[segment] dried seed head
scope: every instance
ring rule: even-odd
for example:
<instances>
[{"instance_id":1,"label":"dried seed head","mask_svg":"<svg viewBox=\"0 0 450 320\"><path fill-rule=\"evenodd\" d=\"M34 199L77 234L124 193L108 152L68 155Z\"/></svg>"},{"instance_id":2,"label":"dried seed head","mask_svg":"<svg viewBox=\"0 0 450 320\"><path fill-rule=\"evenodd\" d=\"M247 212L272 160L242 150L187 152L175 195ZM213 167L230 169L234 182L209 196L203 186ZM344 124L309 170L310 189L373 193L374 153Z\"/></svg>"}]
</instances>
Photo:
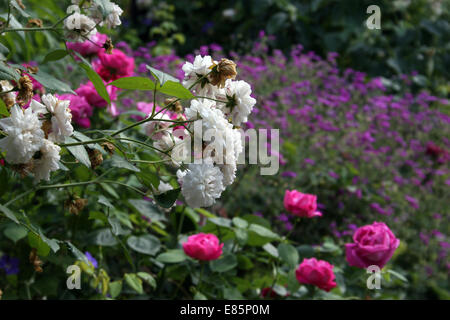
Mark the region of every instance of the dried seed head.
<instances>
[{"instance_id":1,"label":"dried seed head","mask_svg":"<svg viewBox=\"0 0 450 320\"><path fill-rule=\"evenodd\" d=\"M65 208L72 214L78 215L88 203L87 199L79 198L76 196L73 198L67 199L64 204Z\"/></svg>"},{"instance_id":2,"label":"dried seed head","mask_svg":"<svg viewBox=\"0 0 450 320\"><path fill-rule=\"evenodd\" d=\"M21 0L16 0L17 3L20 7L21 8L24 10L26 9L25 4L24 6Z\"/></svg>"},{"instance_id":3,"label":"dried seed head","mask_svg":"<svg viewBox=\"0 0 450 320\"><path fill-rule=\"evenodd\" d=\"M172 103L170 110L171 110L177 113L183 113L183 107L179 101L175 98L166 98L164 102L166 106Z\"/></svg>"},{"instance_id":4,"label":"dried seed head","mask_svg":"<svg viewBox=\"0 0 450 320\"><path fill-rule=\"evenodd\" d=\"M3 293L1 289L0 290L0 301L2 298Z\"/></svg>"},{"instance_id":5,"label":"dried seed head","mask_svg":"<svg viewBox=\"0 0 450 320\"><path fill-rule=\"evenodd\" d=\"M113 154L115 150L115 146L111 143L109 142L105 142L101 144L101 145L105 151L106 151L111 155Z\"/></svg>"},{"instance_id":6,"label":"dried seed head","mask_svg":"<svg viewBox=\"0 0 450 320\"><path fill-rule=\"evenodd\" d=\"M114 46L111 39L109 37L104 44L103 47L106 51L107 54L112 54L112 50L114 49Z\"/></svg>"},{"instance_id":7,"label":"dried seed head","mask_svg":"<svg viewBox=\"0 0 450 320\"><path fill-rule=\"evenodd\" d=\"M8 110L9 112L11 108L15 103L15 99L13 99L10 95L4 94L6 95L0 95L0 99L2 99L6 106Z\"/></svg>"},{"instance_id":8,"label":"dried seed head","mask_svg":"<svg viewBox=\"0 0 450 320\"><path fill-rule=\"evenodd\" d=\"M27 75L23 75L19 80L18 87L19 88L19 92L17 96L17 100L20 106L21 105L22 106L26 104L33 96L33 85L31 80Z\"/></svg>"},{"instance_id":9,"label":"dried seed head","mask_svg":"<svg viewBox=\"0 0 450 320\"><path fill-rule=\"evenodd\" d=\"M100 165L101 165L103 161L103 157L101 152L99 151L100 150L87 148L89 157L91 164L92 168L94 169Z\"/></svg>"},{"instance_id":10,"label":"dried seed head","mask_svg":"<svg viewBox=\"0 0 450 320\"><path fill-rule=\"evenodd\" d=\"M39 70L39 67L37 66L27 66L27 72L32 74L36 74Z\"/></svg>"},{"instance_id":11,"label":"dried seed head","mask_svg":"<svg viewBox=\"0 0 450 320\"><path fill-rule=\"evenodd\" d=\"M43 23L41 19L37 19L31 18L33 19L29 19L27 23L26 27L34 27L32 26L41 28L43 27Z\"/></svg>"},{"instance_id":12,"label":"dried seed head","mask_svg":"<svg viewBox=\"0 0 450 320\"><path fill-rule=\"evenodd\" d=\"M223 89L226 79L235 79L237 74L236 67L236 63L233 61L222 57L218 64L214 64L211 68L212 72L210 76L210 82L212 85L216 85Z\"/></svg>"},{"instance_id":13,"label":"dried seed head","mask_svg":"<svg viewBox=\"0 0 450 320\"><path fill-rule=\"evenodd\" d=\"M43 272L42 266L43 262L42 262L37 254L37 249L35 248L33 248L30 253L29 258L30 263L33 265L35 271L41 273Z\"/></svg>"},{"instance_id":14,"label":"dried seed head","mask_svg":"<svg viewBox=\"0 0 450 320\"><path fill-rule=\"evenodd\" d=\"M45 138L48 139L48 136L51 131L52 127L52 123L51 120L47 119L43 122L41 129L42 128L43 132L44 130Z\"/></svg>"},{"instance_id":15,"label":"dried seed head","mask_svg":"<svg viewBox=\"0 0 450 320\"><path fill-rule=\"evenodd\" d=\"M15 104L15 94L13 91L17 89L13 87L9 81L5 80L1 80L0 83L0 99L2 99L6 106L8 110L9 111L11 107Z\"/></svg>"}]
</instances>

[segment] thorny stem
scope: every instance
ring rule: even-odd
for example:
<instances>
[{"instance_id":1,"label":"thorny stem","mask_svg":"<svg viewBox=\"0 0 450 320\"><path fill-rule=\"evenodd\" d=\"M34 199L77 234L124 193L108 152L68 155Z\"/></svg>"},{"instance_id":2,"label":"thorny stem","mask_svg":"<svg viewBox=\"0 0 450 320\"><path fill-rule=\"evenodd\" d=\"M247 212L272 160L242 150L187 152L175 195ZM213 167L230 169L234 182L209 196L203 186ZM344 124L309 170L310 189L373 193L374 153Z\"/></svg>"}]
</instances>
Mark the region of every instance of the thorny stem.
<instances>
[{"instance_id":1,"label":"thorny stem","mask_svg":"<svg viewBox=\"0 0 450 320\"><path fill-rule=\"evenodd\" d=\"M9 23L10 11L8 13L8 19L6 27L2 30L0 30L0 34L1 34L9 32L22 32L20 31L28 32L49 31L64 30L61 28L56 28L56 26L60 24L62 22L72 14L67 15L59 20L54 24L53 25L48 27L32 28L8 28ZM10 10L10 7L7 8Z\"/></svg>"},{"instance_id":2,"label":"thorny stem","mask_svg":"<svg viewBox=\"0 0 450 320\"><path fill-rule=\"evenodd\" d=\"M7 202L4 206L7 207L12 203L35 191L42 190L58 188L66 188L86 185L93 184L108 183L121 185L126 187L145 196L147 194L141 191L136 188L121 182L110 180L99 180L103 176L99 176L97 179L81 182L62 184L46 185L38 186L27 191L21 194Z\"/></svg>"}]
</instances>

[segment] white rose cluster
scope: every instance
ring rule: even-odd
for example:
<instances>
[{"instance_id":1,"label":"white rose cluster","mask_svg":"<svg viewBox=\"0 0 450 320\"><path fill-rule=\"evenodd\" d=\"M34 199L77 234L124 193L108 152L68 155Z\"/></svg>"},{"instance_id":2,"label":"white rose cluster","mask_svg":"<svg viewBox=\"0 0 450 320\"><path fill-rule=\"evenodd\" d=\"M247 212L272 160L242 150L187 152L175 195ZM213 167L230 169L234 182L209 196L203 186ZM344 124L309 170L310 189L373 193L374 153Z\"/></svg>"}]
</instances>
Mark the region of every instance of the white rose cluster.
<instances>
[{"instance_id":1,"label":"white rose cluster","mask_svg":"<svg viewBox=\"0 0 450 320\"><path fill-rule=\"evenodd\" d=\"M235 179L238 158L243 149L240 125L246 121L256 102L251 96L251 86L243 80L235 81L236 71L236 65L232 60L224 59L218 62L209 57L197 55L193 63L187 62L182 67L185 74L183 85L194 92L197 96L185 110L182 119L186 120L186 129L181 131L182 135L175 136L171 126L164 122L159 122L165 117L158 115L157 120L148 122L146 126L147 133L155 140L153 146L165 152L165 156L169 155L176 165L187 164L177 171L178 182L181 186L181 191L188 205L192 207L207 207L213 205L220 196L227 186L231 185ZM193 154L194 162L190 163L192 151L191 139L182 138L189 135L195 139L201 139L201 150L195 150L195 140Z\"/></svg>"},{"instance_id":2,"label":"white rose cluster","mask_svg":"<svg viewBox=\"0 0 450 320\"><path fill-rule=\"evenodd\" d=\"M0 140L0 150L6 153L5 160L12 165L17 165L22 170L21 174L28 173L32 173L37 181L50 179L50 173L59 169L60 153L61 148L54 143L65 142L65 138L73 135L73 128L71 122L72 116L69 107L69 101L65 100L61 100L50 94L41 96L42 103L32 100L28 108L24 109L16 104L11 107L10 117L0 119L0 127L6 136Z\"/></svg>"},{"instance_id":3,"label":"white rose cluster","mask_svg":"<svg viewBox=\"0 0 450 320\"><path fill-rule=\"evenodd\" d=\"M68 40L75 42L82 42L89 38L97 33L96 26L104 26L111 28L121 25L120 15L122 15L123 11L118 5L108 0L94 0L90 1L72 0L72 5L69 6L66 11L70 16L65 19L64 24Z\"/></svg>"}]
</instances>

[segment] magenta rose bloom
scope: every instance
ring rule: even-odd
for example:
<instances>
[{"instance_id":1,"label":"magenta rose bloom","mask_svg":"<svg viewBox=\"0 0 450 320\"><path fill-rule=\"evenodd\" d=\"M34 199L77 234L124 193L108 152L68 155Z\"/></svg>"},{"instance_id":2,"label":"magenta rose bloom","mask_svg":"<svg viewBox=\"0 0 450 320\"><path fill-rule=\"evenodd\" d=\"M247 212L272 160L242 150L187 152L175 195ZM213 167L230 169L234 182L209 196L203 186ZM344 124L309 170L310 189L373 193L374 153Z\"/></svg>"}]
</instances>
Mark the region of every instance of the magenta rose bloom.
<instances>
[{"instance_id":1,"label":"magenta rose bloom","mask_svg":"<svg viewBox=\"0 0 450 320\"><path fill-rule=\"evenodd\" d=\"M296 190L291 190L293 191L286 190L284 200L284 205L286 210L295 215L300 217L304 217L311 218L317 216L322 216L322 213L316 211L317 207L317 196L309 194L305 194L300 192Z\"/></svg>"},{"instance_id":2,"label":"magenta rose bloom","mask_svg":"<svg viewBox=\"0 0 450 320\"><path fill-rule=\"evenodd\" d=\"M70 107L73 122L74 122L80 126L85 128L89 128L91 124L90 121L90 117L92 116L93 110L92 106L87 102L84 96L81 96L69 94L64 94L57 97L62 100L69 100L70 102L69 109Z\"/></svg>"},{"instance_id":3,"label":"magenta rose bloom","mask_svg":"<svg viewBox=\"0 0 450 320\"><path fill-rule=\"evenodd\" d=\"M204 261L216 260L220 257L222 253L223 243L220 245L219 240L214 234L208 234L200 233L195 235L189 236L187 242L183 243L183 249L186 254L192 258Z\"/></svg>"},{"instance_id":4,"label":"magenta rose bloom","mask_svg":"<svg viewBox=\"0 0 450 320\"><path fill-rule=\"evenodd\" d=\"M333 270L334 266L326 261L322 260L316 260L315 258L307 259L305 258L299 266L296 271L296 277L299 283L315 285L321 289L328 292L336 286L335 277Z\"/></svg>"},{"instance_id":5,"label":"magenta rose bloom","mask_svg":"<svg viewBox=\"0 0 450 320\"><path fill-rule=\"evenodd\" d=\"M128 56L124 53L117 49L113 49L111 54L106 53L105 49L103 49L98 52L98 59L92 63L95 70L105 81L109 81L124 77L132 76L134 71L135 65L134 58Z\"/></svg>"},{"instance_id":6,"label":"magenta rose bloom","mask_svg":"<svg viewBox=\"0 0 450 320\"><path fill-rule=\"evenodd\" d=\"M372 265L376 265L381 268L383 268L399 245L400 242L391 231L385 223L379 222L373 222L375 223L358 228L353 236L353 243L346 244L346 258L350 266L354 266L360 268L366 268Z\"/></svg>"},{"instance_id":7,"label":"magenta rose bloom","mask_svg":"<svg viewBox=\"0 0 450 320\"><path fill-rule=\"evenodd\" d=\"M85 40L84 42L67 42L67 47L79 53L83 56L91 56L96 54L101 50L107 39L107 35L103 34L97 32L95 35L91 36L89 40Z\"/></svg>"},{"instance_id":8,"label":"magenta rose bloom","mask_svg":"<svg viewBox=\"0 0 450 320\"><path fill-rule=\"evenodd\" d=\"M85 84L81 84L79 88L74 91L80 96L83 96L90 105L94 107L106 107L108 102L99 95L92 82L89 82ZM118 88L113 86L106 86L106 82L105 84L106 88L112 102L117 99L117 92Z\"/></svg>"}]
</instances>

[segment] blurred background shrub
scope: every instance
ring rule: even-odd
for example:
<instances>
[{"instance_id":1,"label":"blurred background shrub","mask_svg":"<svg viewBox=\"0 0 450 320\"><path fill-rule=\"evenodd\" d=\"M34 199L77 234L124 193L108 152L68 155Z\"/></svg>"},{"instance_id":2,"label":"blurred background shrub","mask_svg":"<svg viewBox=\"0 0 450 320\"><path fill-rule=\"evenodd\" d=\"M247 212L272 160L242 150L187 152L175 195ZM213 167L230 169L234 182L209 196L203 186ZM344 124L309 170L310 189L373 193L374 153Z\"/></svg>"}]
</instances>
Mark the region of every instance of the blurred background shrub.
<instances>
[{"instance_id":1,"label":"blurred background shrub","mask_svg":"<svg viewBox=\"0 0 450 320\"><path fill-rule=\"evenodd\" d=\"M288 52L294 44L301 43L307 51L311 50L322 56L331 51L339 52L338 65L342 67L350 67L366 72L370 75L387 77L417 71L420 76L416 79L417 85L429 88L435 93L446 96L449 92L448 79L450 67L450 47L449 2L441 0L345 0L257 0L211 1L157 0L137 0L128 2L131 12L129 26L136 28L137 36L143 40L156 40L159 44L154 50L158 53L173 47L182 55L189 53L203 45L214 43L220 44L226 52L233 51L242 52L249 51L260 30L265 30L267 34L276 36L270 41L270 46ZM367 7L374 4L381 8L381 30L370 30L364 26L369 15L366 11ZM131 39L129 30L121 29L126 39Z\"/></svg>"}]
</instances>

